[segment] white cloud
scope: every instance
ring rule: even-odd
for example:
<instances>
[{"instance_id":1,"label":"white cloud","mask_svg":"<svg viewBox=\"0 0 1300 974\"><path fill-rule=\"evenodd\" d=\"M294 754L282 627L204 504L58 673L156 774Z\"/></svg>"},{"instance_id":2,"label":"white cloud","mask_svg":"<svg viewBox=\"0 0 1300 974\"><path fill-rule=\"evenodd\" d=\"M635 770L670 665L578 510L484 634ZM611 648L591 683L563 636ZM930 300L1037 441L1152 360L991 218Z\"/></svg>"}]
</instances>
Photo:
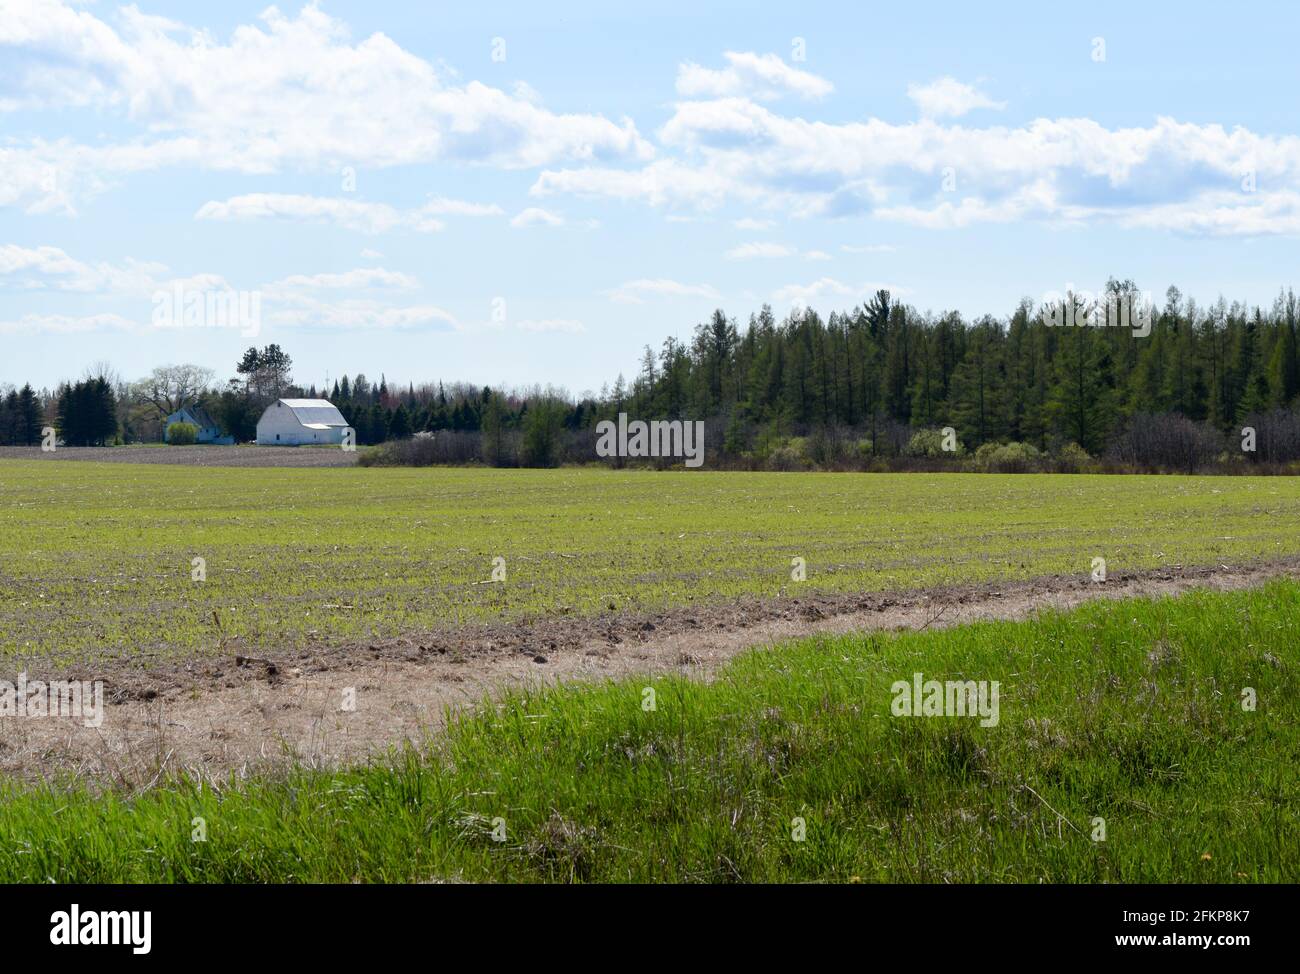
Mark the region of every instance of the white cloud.
<instances>
[{"instance_id":1,"label":"white cloud","mask_svg":"<svg viewBox=\"0 0 1300 974\"><path fill-rule=\"evenodd\" d=\"M371 248L363 248L359 256L364 259L384 259L384 254Z\"/></svg>"},{"instance_id":2,"label":"white cloud","mask_svg":"<svg viewBox=\"0 0 1300 974\"><path fill-rule=\"evenodd\" d=\"M733 226L737 229L754 231L767 230L772 228L776 225L775 221L764 219L744 218L733 221Z\"/></svg>"},{"instance_id":3,"label":"white cloud","mask_svg":"<svg viewBox=\"0 0 1300 974\"><path fill-rule=\"evenodd\" d=\"M176 278L164 264L127 259L122 265L78 260L56 246L29 247L0 244L0 289L47 290L91 295L119 302L124 310L138 309L138 320L114 311L82 316L52 312L34 313L0 323L0 332L72 333L118 329L146 333L152 329L153 295L179 287L188 292L222 292L236 290L221 274L203 272ZM444 309L427 304L399 305L350 293L383 290L413 291L420 283L410 274L376 267L337 272L291 275L253 289L261 296L264 321L271 324L329 329L418 327L460 328L458 320Z\"/></svg>"},{"instance_id":4,"label":"white cloud","mask_svg":"<svg viewBox=\"0 0 1300 974\"><path fill-rule=\"evenodd\" d=\"M715 301L722 296L710 285L694 285L681 283L670 279L639 279L627 282L605 292L612 300L622 303L642 304L646 296L705 298Z\"/></svg>"},{"instance_id":5,"label":"white cloud","mask_svg":"<svg viewBox=\"0 0 1300 974\"><path fill-rule=\"evenodd\" d=\"M541 94L534 88L525 81L520 80L515 82L511 89L514 96L520 100L539 107L542 105L543 101Z\"/></svg>"},{"instance_id":6,"label":"white cloud","mask_svg":"<svg viewBox=\"0 0 1300 974\"><path fill-rule=\"evenodd\" d=\"M72 257L60 248L46 245L30 248L12 244L0 245L0 286L28 290L48 289L81 293L120 294L139 294L151 291L160 285L159 276L166 273L167 267L161 263L139 261L129 258L117 265L106 262L86 262Z\"/></svg>"},{"instance_id":7,"label":"white cloud","mask_svg":"<svg viewBox=\"0 0 1300 974\"><path fill-rule=\"evenodd\" d=\"M269 6L256 24L239 25L224 43L206 31L140 14L133 6L119 10L114 28L89 11L55 0L7 0L0 27L10 97L0 109L88 109L136 128L133 140L91 146L37 141L7 148L0 202L22 199L26 206L70 209L77 194L95 192L112 176L176 165L267 174L295 167L327 172L348 165L365 170L445 160L507 168L529 168L570 160L648 160L654 152L629 119L614 122L600 115L555 113L540 106L531 91L506 92L474 80L460 85L450 73L407 51L381 32L354 42L346 24L310 4L292 18Z\"/></svg>"},{"instance_id":8,"label":"white cloud","mask_svg":"<svg viewBox=\"0 0 1300 974\"><path fill-rule=\"evenodd\" d=\"M263 316L267 323L288 327L302 327L324 330L377 330L422 328L442 331L461 329L461 325L455 316L442 308L431 305L391 306L375 301L355 298L336 301L324 301L300 295L292 301L271 305Z\"/></svg>"},{"instance_id":9,"label":"white cloud","mask_svg":"<svg viewBox=\"0 0 1300 974\"><path fill-rule=\"evenodd\" d=\"M586 198L602 197L641 201L653 206L672 205L710 209L722 204L729 194L737 194L738 186L724 174L688 163L665 159L636 170L593 168L543 171L530 188L530 195L543 196L564 193Z\"/></svg>"},{"instance_id":10,"label":"white cloud","mask_svg":"<svg viewBox=\"0 0 1300 974\"><path fill-rule=\"evenodd\" d=\"M66 281L75 281L85 278L89 273L89 269L85 264L74 260L61 249L50 246L27 248L12 244L0 246L0 275L9 276L21 273L30 273L42 277L52 277Z\"/></svg>"},{"instance_id":11,"label":"white cloud","mask_svg":"<svg viewBox=\"0 0 1300 974\"><path fill-rule=\"evenodd\" d=\"M1088 215L1088 209L1064 205L1048 180L1040 180L993 202L974 196L963 197L957 202L946 200L931 206L900 206L880 207L875 214L884 219L894 220L930 229L962 228L979 223L1010 223L1037 216L1052 215L1062 220L1078 220Z\"/></svg>"},{"instance_id":12,"label":"white cloud","mask_svg":"<svg viewBox=\"0 0 1300 974\"><path fill-rule=\"evenodd\" d=\"M928 117L959 117L977 109L1003 110L1007 103L994 101L971 85L960 82L951 77L944 76L927 84L909 84L907 94L916 104L922 115Z\"/></svg>"},{"instance_id":13,"label":"white cloud","mask_svg":"<svg viewBox=\"0 0 1300 974\"><path fill-rule=\"evenodd\" d=\"M1238 192L1220 192L1204 193L1189 201L1158 206L1123 216L1120 220L1125 227L1164 230L1189 234L1202 234L1219 236L1242 235L1300 234L1300 192L1286 190L1268 193L1259 192L1242 199L1243 194Z\"/></svg>"},{"instance_id":14,"label":"white cloud","mask_svg":"<svg viewBox=\"0 0 1300 974\"><path fill-rule=\"evenodd\" d=\"M898 249L893 245L883 244L853 245L843 244L840 248L843 252L856 254L879 253L889 253L894 252Z\"/></svg>"},{"instance_id":15,"label":"white cloud","mask_svg":"<svg viewBox=\"0 0 1300 974\"><path fill-rule=\"evenodd\" d=\"M725 52L728 67L718 70L708 69L693 63L679 65L676 87L679 94L688 97L722 97L746 95L764 100L794 94L804 98L821 98L833 91L834 87L829 81L805 71L791 67L775 54L758 55L752 52Z\"/></svg>"},{"instance_id":16,"label":"white cloud","mask_svg":"<svg viewBox=\"0 0 1300 974\"><path fill-rule=\"evenodd\" d=\"M958 227L993 221L1042 220L1061 224L1137 220L1188 225L1189 232L1240 233L1289 232L1285 207L1264 205L1254 194L1236 191L1245 172L1278 191L1300 192L1300 137L1259 135L1246 129L1184 123L1163 116L1147 127L1109 129L1088 118L1037 119L1023 126L977 128L949 125L928 118L898 125L877 119L838 124L784 116L745 98L680 103L659 134L664 145L678 154L637 169L586 168L542 171L530 191L537 197L560 193L638 201L679 210L709 211L731 201L805 217L873 214L926 227ZM1219 192L1217 208L1243 212L1200 222L1161 208L1191 204L1206 192ZM957 192L943 191L948 175Z\"/></svg>"},{"instance_id":17,"label":"white cloud","mask_svg":"<svg viewBox=\"0 0 1300 974\"><path fill-rule=\"evenodd\" d=\"M350 289L389 288L408 289L417 287L419 282L411 275L382 268L359 268L341 273L322 273L311 275L292 275L266 286L268 290L309 288L318 289Z\"/></svg>"},{"instance_id":18,"label":"white cloud","mask_svg":"<svg viewBox=\"0 0 1300 974\"><path fill-rule=\"evenodd\" d=\"M832 83L769 54L729 51L718 69L682 63L675 78L680 100L657 134L658 152L629 119L548 110L526 82L500 88L462 79L444 64L419 57L380 33L354 39L346 24L311 4L290 17L271 6L255 21L221 36L124 7L112 14L57 0L1 0L0 55L5 81L0 111L54 110L83 123L76 131L110 131L92 141L11 137L0 146L0 206L15 205L33 213L74 212L80 200L108 189L130 174L174 167L266 174L289 171L335 174L353 166L362 193L383 189L383 167L448 162L503 168L538 168L529 195L639 201L685 220L733 203L775 218L873 215L935 229L1001 221L1112 224L1194 234L1247 235L1294 232L1290 194L1300 193L1300 137L1158 118L1148 125L1110 128L1088 118L1038 118L1020 125L973 127L952 123L976 109L1004 107L974 85L947 76L907 88L922 117L899 125L873 118L841 122L776 112L768 100L791 94L814 100L833 91ZM315 219L373 234L393 229L435 232L452 216L505 216L500 206L436 199L412 209L348 198L254 193L204 203L201 219ZM770 229L770 221L752 216L734 222L744 230ZM1247 171L1259 182L1261 193L1235 192ZM550 223L527 209L512 221ZM948 170L958 186L954 193L939 189Z\"/></svg>"},{"instance_id":19,"label":"white cloud","mask_svg":"<svg viewBox=\"0 0 1300 974\"><path fill-rule=\"evenodd\" d=\"M287 194L257 193L232 197L224 201L208 201L195 214L195 219L224 221L243 220L280 219L332 223L343 228L370 234L379 234L399 227L419 232L434 232L444 229L445 223L436 216L450 214L482 216L503 214L498 206L437 198L414 210L399 210L387 204L362 201L345 197L324 197Z\"/></svg>"},{"instance_id":20,"label":"white cloud","mask_svg":"<svg viewBox=\"0 0 1300 974\"><path fill-rule=\"evenodd\" d=\"M803 257L807 260L820 261L830 260L833 259L831 255L821 250L812 250L804 253Z\"/></svg>"},{"instance_id":21,"label":"white cloud","mask_svg":"<svg viewBox=\"0 0 1300 974\"><path fill-rule=\"evenodd\" d=\"M0 320L0 334L37 333L56 333L69 334L108 330L143 331L141 324L117 314L102 313L88 316L75 316L52 314L28 314L14 320Z\"/></svg>"},{"instance_id":22,"label":"white cloud","mask_svg":"<svg viewBox=\"0 0 1300 974\"><path fill-rule=\"evenodd\" d=\"M798 252L795 248L786 245L770 242L750 242L735 247L727 251L724 255L728 260L739 260L759 258L772 258L795 256Z\"/></svg>"},{"instance_id":23,"label":"white cloud","mask_svg":"<svg viewBox=\"0 0 1300 974\"><path fill-rule=\"evenodd\" d=\"M547 226L556 227L564 225L564 218L541 208L529 207L517 214L510 222L510 227L521 228L540 226Z\"/></svg>"},{"instance_id":24,"label":"white cloud","mask_svg":"<svg viewBox=\"0 0 1300 974\"><path fill-rule=\"evenodd\" d=\"M440 197L433 197L428 202L421 206L417 212L426 215L494 216L504 215L502 208L495 204L483 204Z\"/></svg>"},{"instance_id":25,"label":"white cloud","mask_svg":"<svg viewBox=\"0 0 1300 974\"><path fill-rule=\"evenodd\" d=\"M773 303L778 306L807 307L818 301L824 300L841 303L856 303L883 288L896 296L908 294L907 289L880 282L869 282L853 285L828 277L822 277L808 284L790 284L776 290L772 295Z\"/></svg>"},{"instance_id":26,"label":"white cloud","mask_svg":"<svg viewBox=\"0 0 1300 974\"><path fill-rule=\"evenodd\" d=\"M265 319L268 324L335 331L352 330L429 328L436 330L460 329L462 325L452 313L440 307L427 304L397 304L371 296L359 296L365 292L414 290L420 282L410 274L378 267L352 269L348 271L291 275L261 287Z\"/></svg>"}]
</instances>

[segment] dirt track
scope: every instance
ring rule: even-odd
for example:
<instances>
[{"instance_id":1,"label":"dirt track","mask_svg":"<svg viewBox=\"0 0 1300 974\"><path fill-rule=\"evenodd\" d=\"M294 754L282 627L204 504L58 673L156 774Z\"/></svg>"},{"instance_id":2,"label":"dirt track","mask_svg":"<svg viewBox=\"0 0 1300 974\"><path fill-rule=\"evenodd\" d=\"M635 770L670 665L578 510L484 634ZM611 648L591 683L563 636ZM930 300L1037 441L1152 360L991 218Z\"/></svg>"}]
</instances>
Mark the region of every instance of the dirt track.
<instances>
[{"instance_id":1,"label":"dirt track","mask_svg":"<svg viewBox=\"0 0 1300 974\"><path fill-rule=\"evenodd\" d=\"M372 645L312 650L270 659L244 659L233 646L225 656L147 668L123 662L101 670L53 674L29 664L29 679L51 676L104 679L107 704L102 726L88 729L74 719L7 719L0 723L0 773L35 780L77 777L133 789L182 770L220 784L230 773L244 774L297 762L322 767L363 760L401 742L422 740L443 726L445 709L472 706L502 688L672 672L705 678L738 652L820 632L940 627L982 619L1019 619L1045 608L1069 608L1091 598L1180 593L1192 588L1235 589L1258 584L1271 577L1300 577L1300 557L1266 565L1164 570L1113 577L1102 586L1078 577L1056 577L1029 582L906 593L811 597L745 602L709 609L681 610L650 618L553 619L529 626L479 627ZM355 690L356 710L343 711L344 692Z\"/></svg>"}]
</instances>

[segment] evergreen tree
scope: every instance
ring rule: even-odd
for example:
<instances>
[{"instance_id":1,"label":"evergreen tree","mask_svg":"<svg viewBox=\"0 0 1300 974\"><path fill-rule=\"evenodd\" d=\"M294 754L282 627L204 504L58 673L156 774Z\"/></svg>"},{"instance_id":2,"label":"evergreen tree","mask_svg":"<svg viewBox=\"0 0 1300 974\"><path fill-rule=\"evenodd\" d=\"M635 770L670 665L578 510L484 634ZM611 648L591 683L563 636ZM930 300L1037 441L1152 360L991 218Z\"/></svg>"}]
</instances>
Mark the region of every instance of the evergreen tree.
<instances>
[{"instance_id":1,"label":"evergreen tree","mask_svg":"<svg viewBox=\"0 0 1300 974\"><path fill-rule=\"evenodd\" d=\"M388 434L390 439L399 440L409 438L412 434L411 420L404 404L400 404L392 411Z\"/></svg>"},{"instance_id":2,"label":"evergreen tree","mask_svg":"<svg viewBox=\"0 0 1300 974\"><path fill-rule=\"evenodd\" d=\"M43 424L41 405L29 382L17 394L14 436L13 442L20 445L33 446L40 443Z\"/></svg>"}]
</instances>

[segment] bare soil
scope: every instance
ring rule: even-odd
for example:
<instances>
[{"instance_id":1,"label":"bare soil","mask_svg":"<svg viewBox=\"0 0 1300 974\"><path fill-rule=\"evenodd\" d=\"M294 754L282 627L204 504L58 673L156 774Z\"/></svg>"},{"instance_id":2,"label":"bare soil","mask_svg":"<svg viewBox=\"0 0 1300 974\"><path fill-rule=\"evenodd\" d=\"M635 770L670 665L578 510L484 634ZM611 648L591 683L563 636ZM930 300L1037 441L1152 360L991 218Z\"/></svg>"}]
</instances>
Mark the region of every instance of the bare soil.
<instances>
[{"instance_id":1,"label":"bare soil","mask_svg":"<svg viewBox=\"0 0 1300 974\"><path fill-rule=\"evenodd\" d=\"M299 764L323 768L363 761L405 742L421 743L444 727L447 713L479 705L505 689L675 672L706 680L735 654L816 633L944 627L984 619L1022 619L1045 609L1068 609L1088 599L1177 594L1196 587L1224 590L1255 586L1272 577L1300 577L1300 556L1264 564L1170 569L1110 576L1106 583L1061 576L997 585L957 586L921 591L742 600L728 605L676 610L653 616L618 615L591 619L552 617L529 623L468 627L364 645L314 648L277 656L246 657L232 644L223 655L164 663L127 660L54 672L40 660L26 663L27 678L98 679L105 681L106 712L101 727L88 729L76 718L0 720L0 774L33 781L75 778L132 791L182 771L220 786L228 778ZM11 659L0 676L12 680L24 665ZM342 709L348 691L355 695L355 711Z\"/></svg>"},{"instance_id":2,"label":"bare soil","mask_svg":"<svg viewBox=\"0 0 1300 974\"><path fill-rule=\"evenodd\" d=\"M252 467L320 467L353 466L357 463L358 452L344 452L341 448L316 446L298 447L197 445L191 446L60 447L50 452L44 452L38 447L0 447L0 459L59 460L202 466Z\"/></svg>"}]
</instances>

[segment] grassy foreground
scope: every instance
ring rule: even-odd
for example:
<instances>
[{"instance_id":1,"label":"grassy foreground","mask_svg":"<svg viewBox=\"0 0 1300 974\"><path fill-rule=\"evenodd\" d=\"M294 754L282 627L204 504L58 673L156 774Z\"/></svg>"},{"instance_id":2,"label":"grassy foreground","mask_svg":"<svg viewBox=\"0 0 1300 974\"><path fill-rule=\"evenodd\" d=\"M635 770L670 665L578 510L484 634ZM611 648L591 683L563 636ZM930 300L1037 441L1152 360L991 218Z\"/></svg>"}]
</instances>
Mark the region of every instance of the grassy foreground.
<instances>
[{"instance_id":1,"label":"grassy foreground","mask_svg":"<svg viewBox=\"0 0 1300 974\"><path fill-rule=\"evenodd\" d=\"M740 473L564 470L220 468L85 462L0 461L0 653L78 661L99 657L212 653L226 636L277 652L310 643L340 644L483 620L514 620L548 613L595 614L617 609L645 611L783 592L855 592L1088 573L1094 557L1106 558L1110 571L1265 559L1300 550L1300 478L910 474ZM807 581L791 582L791 560L806 561ZM504 559L505 580L489 584L496 558ZM195 558L203 559L205 581L193 580Z\"/></svg>"},{"instance_id":2,"label":"grassy foreground","mask_svg":"<svg viewBox=\"0 0 1300 974\"><path fill-rule=\"evenodd\" d=\"M134 798L0 787L0 881L402 881L435 879L591 881L1014 881L1295 882L1300 868L1300 585L1281 581L1255 591L1104 603L1026 623L992 623L921 633L812 639L738 658L710 685L675 678L656 681L653 710L639 681L517 695L460 722L427 753L408 752L371 767L230 784L220 793L172 783ZM1000 721L992 728L966 717L891 717L891 684L920 671L928 678L1001 681ZM1242 709L1243 688L1254 688L1257 710ZM1093 841L1098 819L1105 819L1105 841ZM201 817L208 841L192 841Z\"/></svg>"}]
</instances>

